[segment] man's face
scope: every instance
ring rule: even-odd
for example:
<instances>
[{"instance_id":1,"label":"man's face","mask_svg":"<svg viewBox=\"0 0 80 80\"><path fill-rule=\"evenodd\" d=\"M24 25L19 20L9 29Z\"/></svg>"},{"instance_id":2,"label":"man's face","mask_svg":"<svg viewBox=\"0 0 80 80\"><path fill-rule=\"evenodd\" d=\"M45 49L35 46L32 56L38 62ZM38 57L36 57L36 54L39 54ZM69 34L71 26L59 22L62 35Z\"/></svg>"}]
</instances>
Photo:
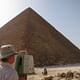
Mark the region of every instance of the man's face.
<instances>
[{"instance_id":1,"label":"man's face","mask_svg":"<svg viewBox=\"0 0 80 80\"><path fill-rule=\"evenodd\" d=\"M8 62L11 64L13 64L15 59L14 55L12 55L8 57Z\"/></svg>"}]
</instances>

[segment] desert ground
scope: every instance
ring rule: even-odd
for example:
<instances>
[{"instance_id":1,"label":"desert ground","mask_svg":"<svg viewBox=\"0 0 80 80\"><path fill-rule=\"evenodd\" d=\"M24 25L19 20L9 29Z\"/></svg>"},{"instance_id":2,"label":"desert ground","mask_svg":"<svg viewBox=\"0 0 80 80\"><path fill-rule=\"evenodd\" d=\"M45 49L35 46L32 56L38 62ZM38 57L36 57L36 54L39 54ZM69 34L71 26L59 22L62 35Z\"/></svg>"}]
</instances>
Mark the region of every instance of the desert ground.
<instances>
[{"instance_id":1,"label":"desert ground","mask_svg":"<svg viewBox=\"0 0 80 80\"><path fill-rule=\"evenodd\" d=\"M35 74L29 75L27 76L28 80L80 80L80 66L79 65L77 66L58 66L60 67L57 66L53 67L55 66L50 67L46 67L47 69L48 74L47 75L43 75L42 73L44 70L44 68L35 68Z\"/></svg>"}]
</instances>

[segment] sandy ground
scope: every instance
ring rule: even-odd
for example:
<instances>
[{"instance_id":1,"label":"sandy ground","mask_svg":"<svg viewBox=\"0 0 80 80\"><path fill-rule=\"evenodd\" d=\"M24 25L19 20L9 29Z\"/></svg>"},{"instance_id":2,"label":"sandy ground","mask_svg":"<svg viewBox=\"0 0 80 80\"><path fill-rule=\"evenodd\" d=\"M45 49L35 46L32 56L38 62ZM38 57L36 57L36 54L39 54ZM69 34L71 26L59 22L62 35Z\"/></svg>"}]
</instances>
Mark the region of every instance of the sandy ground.
<instances>
[{"instance_id":1,"label":"sandy ground","mask_svg":"<svg viewBox=\"0 0 80 80\"><path fill-rule=\"evenodd\" d=\"M59 73L65 72L65 73L71 70L73 73L75 71L80 72L80 66L70 66L66 67L47 67L48 75L45 76L41 73L43 72L43 68L35 68L35 73L37 74L32 75L28 75L28 80L41 80L45 77L50 76L54 76L58 74ZM80 79L71 79L74 80L80 80ZM55 79L55 80L59 80L57 79ZM62 80L64 80L63 78ZM54 79L53 79L53 80L54 80Z\"/></svg>"}]
</instances>

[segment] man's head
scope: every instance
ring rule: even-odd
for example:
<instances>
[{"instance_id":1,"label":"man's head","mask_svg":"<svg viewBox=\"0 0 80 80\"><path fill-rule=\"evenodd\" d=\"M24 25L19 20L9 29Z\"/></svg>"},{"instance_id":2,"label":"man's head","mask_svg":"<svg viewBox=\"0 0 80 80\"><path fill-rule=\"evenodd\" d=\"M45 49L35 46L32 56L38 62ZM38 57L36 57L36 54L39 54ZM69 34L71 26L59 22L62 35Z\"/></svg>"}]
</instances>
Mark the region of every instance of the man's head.
<instances>
[{"instance_id":1,"label":"man's head","mask_svg":"<svg viewBox=\"0 0 80 80\"><path fill-rule=\"evenodd\" d=\"M0 49L0 58L1 60L5 60L5 59L11 63L11 65L14 61L14 56L16 53L16 52L13 45L9 44L7 45L2 45Z\"/></svg>"}]
</instances>

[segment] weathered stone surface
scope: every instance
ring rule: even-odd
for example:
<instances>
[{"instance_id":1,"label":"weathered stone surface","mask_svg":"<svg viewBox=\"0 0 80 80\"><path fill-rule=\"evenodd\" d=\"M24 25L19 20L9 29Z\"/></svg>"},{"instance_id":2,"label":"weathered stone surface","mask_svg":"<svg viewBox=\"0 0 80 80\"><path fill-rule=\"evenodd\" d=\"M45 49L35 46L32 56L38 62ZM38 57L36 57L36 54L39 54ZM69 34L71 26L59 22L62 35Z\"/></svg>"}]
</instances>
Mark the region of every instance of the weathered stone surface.
<instances>
[{"instance_id":1,"label":"weathered stone surface","mask_svg":"<svg viewBox=\"0 0 80 80\"><path fill-rule=\"evenodd\" d=\"M35 65L38 66L46 65L61 64L67 64L80 63L80 50L66 38L58 31L51 25L46 21L43 18L30 8L28 8L9 22L0 29L0 44L6 44L10 43L15 45L17 50L22 50L24 49L28 51L28 53L33 55L35 61Z\"/></svg>"}]
</instances>

